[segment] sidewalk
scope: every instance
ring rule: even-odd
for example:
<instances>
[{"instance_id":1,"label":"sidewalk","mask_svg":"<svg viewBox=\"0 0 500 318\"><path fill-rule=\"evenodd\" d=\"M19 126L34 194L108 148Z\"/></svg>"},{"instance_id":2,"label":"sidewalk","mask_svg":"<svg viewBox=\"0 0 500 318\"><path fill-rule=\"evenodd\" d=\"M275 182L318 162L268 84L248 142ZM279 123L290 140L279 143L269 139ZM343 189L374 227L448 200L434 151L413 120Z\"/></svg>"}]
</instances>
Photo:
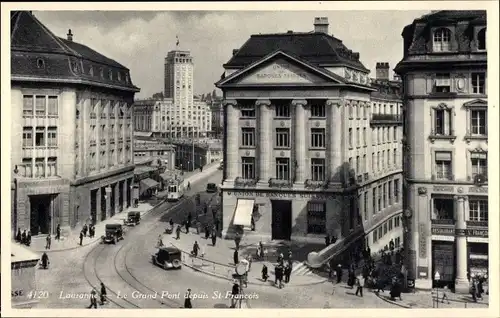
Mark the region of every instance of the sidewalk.
<instances>
[{"instance_id":1,"label":"sidewalk","mask_svg":"<svg viewBox=\"0 0 500 318\"><path fill-rule=\"evenodd\" d=\"M75 228L67 233L62 233L60 241L55 240L55 236L52 235L51 247L50 251L45 249L46 241L46 236L39 236L32 238L30 249L36 252L53 252L69 250L96 243L100 241L102 236L105 232L105 228L106 224L117 223L123 224L123 220L127 219L127 213L133 211L137 211L141 213L141 218L148 214L154 207L164 202L162 199L153 199L146 202L140 202L137 208L130 207L106 220L100 222L95 225L95 238L84 237L82 246L79 245L79 238L80 228ZM198 170L184 173L185 182L195 183L217 170L218 164L213 163L204 167L202 172ZM127 232L127 226L124 226L124 231Z\"/></svg>"}]
</instances>

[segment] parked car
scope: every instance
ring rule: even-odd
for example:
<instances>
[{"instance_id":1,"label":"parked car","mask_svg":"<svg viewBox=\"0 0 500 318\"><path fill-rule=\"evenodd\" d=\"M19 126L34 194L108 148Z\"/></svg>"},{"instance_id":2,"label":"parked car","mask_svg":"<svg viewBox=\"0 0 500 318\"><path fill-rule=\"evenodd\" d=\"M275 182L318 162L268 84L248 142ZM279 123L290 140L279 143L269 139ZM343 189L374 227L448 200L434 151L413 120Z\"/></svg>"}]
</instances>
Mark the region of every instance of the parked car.
<instances>
[{"instance_id":1,"label":"parked car","mask_svg":"<svg viewBox=\"0 0 500 318\"><path fill-rule=\"evenodd\" d=\"M106 234L101 237L103 243L111 243L116 244L118 241L123 239L123 229L121 224L106 224L105 229L105 233Z\"/></svg>"},{"instance_id":2,"label":"parked car","mask_svg":"<svg viewBox=\"0 0 500 318\"><path fill-rule=\"evenodd\" d=\"M206 187L206 192L209 193L214 193L218 191L218 188L216 184L214 183L208 183Z\"/></svg>"},{"instance_id":3,"label":"parked car","mask_svg":"<svg viewBox=\"0 0 500 318\"><path fill-rule=\"evenodd\" d=\"M124 222L124 224L130 226L134 226L140 224L141 215L139 211L135 211L131 212L128 212L127 218Z\"/></svg>"},{"instance_id":4,"label":"parked car","mask_svg":"<svg viewBox=\"0 0 500 318\"><path fill-rule=\"evenodd\" d=\"M167 269L179 269L182 267L181 256L182 251L174 247L159 247L157 253L152 255L152 260L153 264L161 267L166 270Z\"/></svg>"}]
</instances>

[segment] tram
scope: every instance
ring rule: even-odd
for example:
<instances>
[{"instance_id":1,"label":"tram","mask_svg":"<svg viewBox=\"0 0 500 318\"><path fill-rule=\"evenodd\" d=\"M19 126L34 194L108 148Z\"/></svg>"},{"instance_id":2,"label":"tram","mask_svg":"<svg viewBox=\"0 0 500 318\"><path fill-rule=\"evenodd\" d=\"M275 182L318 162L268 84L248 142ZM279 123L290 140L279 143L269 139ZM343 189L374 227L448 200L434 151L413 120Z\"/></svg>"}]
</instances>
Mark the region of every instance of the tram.
<instances>
[{"instance_id":1,"label":"tram","mask_svg":"<svg viewBox=\"0 0 500 318\"><path fill-rule=\"evenodd\" d=\"M186 190L186 186L184 184L184 180L182 179L171 179L166 182L167 197L167 201L177 201L182 198Z\"/></svg>"}]
</instances>

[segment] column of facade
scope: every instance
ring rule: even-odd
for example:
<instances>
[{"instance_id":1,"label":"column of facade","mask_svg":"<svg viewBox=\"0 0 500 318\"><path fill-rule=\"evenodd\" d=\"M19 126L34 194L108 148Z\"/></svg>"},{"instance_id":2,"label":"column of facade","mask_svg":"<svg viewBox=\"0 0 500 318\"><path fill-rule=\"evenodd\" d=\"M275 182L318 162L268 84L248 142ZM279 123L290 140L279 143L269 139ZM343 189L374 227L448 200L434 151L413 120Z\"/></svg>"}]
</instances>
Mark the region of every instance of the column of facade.
<instances>
[{"instance_id":1,"label":"column of facade","mask_svg":"<svg viewBox=\"0 0 500 318\"><path fill-rule=\"evenodd\" d=\"M238 129L239 115L237 107L237 100L225 100L223 104L226 108L227 122L227 130L228 132L225 137L227 141L226 158L226 162L224 163L226 167L226 181L233 182L238 176L238 163L239 141L239 133Z\"/></svg>"},{"instance_id":2,"label":"column of facade","mask_svg":"<svg viewBox=\"0 0 500 318\"><path fill-rule=\"evenodd\" d=\"M267 185L271 176L271 167L272 145L272 119L271 104L270 100L260 99L256 101L255 106L260 108L259 115L259 162L259 183Z\"/></svg>"},{"instance_id":3,"label":"column of facade","mask_svg":"<svg viewBox=\"0 0 500 318\"><path fill-rule=\"evenodd\" d=\"M105 195L106 213L106 219L108 219L110 218L111 202L111 194L112 190L110 186L106 186L105 189Z\"/></svg>"},{"instance_id":4,"label":"column of facade","mask_svg":"<svg viewBox=\"0 0 500 318\"><path fill-rule=\"evenodd\" d=\"M115 197L114 195L115 203L115 210L114 212L115 214L121 212L120 209L120 199L119 201L120 189L118 181L115 185L114 189Z\"/></svg>"},{"instance_id":5,"label":"column of facade","mask_svg":"<svg viewBox=\"0 0 500 318\"><path fill-rule=\"evenodd\" d=\"M308 134L306 128L306 123L307 121L305 108L307 104L307 100L292 100L292 105L295 109L296 118L295 137L295 153L297 165L292 165L295 169L295 183L300 185L305 183L305 169L307 169L306 155L307 153L307 141L306 136L310 135ZM272 138L266 137L270 140Z\"/></svg>"},{"instance_id":6,"label":"column of facade","mask_svg":"<svg viewBox=\"0 0 500 318\"><path fill-rule=\"evenodd\" d=\"M127 206L127 179L123 180L122 187L121 192L122 190L122 204L123 210L125 210Z\"/></svg>"},{"instance_id":7,"label":"column of facade","mask_svg":"<svg viewBox=\"0 0 500 318\"><path fill-rule=\"evenodd\" d=\"M326 104L327 108L327 113L330 120L328 127L330 140L326 141L329 147L328 155L329 161L329 180L336 182L340 182L342 179L342 170L341 172L342 161L342 111L341 107L343 103L339 98L334 100L327 100Z\"/></svg>"},{"instance_id":8,"label":"column of facade","mask_svg":"<svg viewBox=\"0 0 500 318\"><path fill-rule=\"evenodd\" d=\"M456 256L456 275L455 288L456 292L460 293L464 293L468 294L469 290L469 285L467 277L467 266L468 262L467 243L467 239L465 233L466 228L465 207L465 201L467 198L463 196L458 196L455 198L456 202L456 213L455 217L456 223L455 222L456 230L456 249L457 247Z\"/></svg>"},{"instance_id":9,"label":"column of facade","mask_svg":"<svg viewBox=\"0 0 500 318\"><path fill-rule=\"evenodd\" d=\"M96 223L101 221L102 210L101 203L101 188L98 188L96 192L96 210L95 208L96 213L94 222Z\"/></svg>"}]
</instances>

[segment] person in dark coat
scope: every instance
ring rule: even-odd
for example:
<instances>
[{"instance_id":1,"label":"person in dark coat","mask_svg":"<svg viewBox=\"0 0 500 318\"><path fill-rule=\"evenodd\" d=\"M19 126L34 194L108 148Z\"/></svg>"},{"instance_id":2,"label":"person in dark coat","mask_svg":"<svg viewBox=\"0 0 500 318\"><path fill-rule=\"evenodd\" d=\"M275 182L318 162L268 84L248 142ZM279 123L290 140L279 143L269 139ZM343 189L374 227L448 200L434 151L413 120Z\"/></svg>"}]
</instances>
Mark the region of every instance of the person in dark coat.
<instances>
[{"instance_id":1,"label":"person in dark coat","mask_svg":"<svg viewBox=\"0 0 500 318\"><path fill-rule=\"evenodd\" d=\"M328 236L325 236L325 245L328 246L330 245L330 236L326 235Z\"/></svg>"},{"instance_id":2,"label":"person in dark coat","mask_svg":"<svg viewBox=\"0 0 500 318\"><path fill-rule=\"evenodd\" d=\"M26 230L24 230L21 236L21 242L22 244L26 244L26 240L27 236Z\"/></svg>"},{"instance_id":3,"label":"person in dark coat","mask_svg":"<svg viewBox=\"0 0 500 318\"><path fill-rule=\"evenodd\" d=\"M179 224L176 229L176 240L180 239L181 227Z\"/></svg>"},{"instance_id":4,"label":"person in dark coat","mask_svg":"<svg viewBox=\"0 0 500 318\"><path fill-rule=\"evenodd\" d=\"M266 282L269 276L268 275L268 267L264 264L261 271L262 275L262 279L265 283Z\"/></svg>"},{"instance_id":5,"label":"person in dark coat","mask_svg":"<svg viewBox=\"0 0 500 318\"><path fill-rule=\"evenodd\" d=\"M205 230L204 228L205 232L205 239L208 239L210 236L210 229L208 223L206 226L205 224Z\"/></svg>"},{"instance_id":6,"label":"person in dark coat","mask_svg":"<svg viewBox=\"0 0 500 318\"><path fill-rule=\"evenodd\" d=\"M22 236L21 231L19 228L16 235L16 242L21 243L22 239Z\"/></svg>"},{"instance_id":7,"label":"person in dark coat","mask_svg":"<svg viewBox=\"0 0 500 318\"><path fill-rule=\"evenodd\" d=\"M49 260L48 256L45 251L42 255L41 259L42 267L43 269L47 269L49 264Z\"/></svg>"},{"instance_id":8,"label":"person in dark coat","mask_svg":"<svg viewBox=\"0 0 500 318\"><path fill-rule=\"evenodd\" d=\"M32 232L28 231L26 241L26 245L29 246L30 246L32 238L31 233Z\"/></svg>"},{"instance_id":9,"label":"person in dark coat","mask_svg":"<svg viewBox=\"0 0 500 318\"><path fill-rule=\"evenodd\" d=\"M86 225L85 223L82 230L84 237L86 237L88 229L87 223Z\"/></svg>"},{"instance_id":10,"label":"person in dark coat","mask_svg":"<svg viewBox=\"0 0 500 318\"><path fill-rule=\"evenodd\" d=\"M185 220L184 225L185 223L186 234L190 234L189 233L190 224L188 220Z\"/></svg>"},{"instance_id":11,"label":"person in dark coat","mask_svg":"<svg viewBox=\"0 0 500 318\"><path fill-rule=\"evenodd\" d=\"M238 298L237 297L240 293L240 287L237 281L235 280L233 284L231 293L232 297L231 298L231 304L230 308L235 308L237 303Z\"/></svg>"},{"instance_id":12,"label":"person in dark coat","mask_svg":"<svg viewBox=\"0 0 500 318\"><path fill-rule=\"evenodd\" d=\"M91 224L89 228L89 234L91 238L94 238L95 236L95 225Z\"/></svg>"},{"instance_id":13,"label":"person in dark coat","mask_svg":"<svg viewBox=\"0 0 500 318\"><path fill-rule=\"evenodd\" d=\"M61 230L60 224L58 224L56 230L56 235L55 239L58 240L60 240Z\"/></svg>"},{"instance_id":14,"label":"person in dark coat","mask_svg":"<svg viewBox=\"0 0 500 318\"><path fill-rule=\"evenodd\" d=\"M239 262L239 256L238 249L235 249L234 253L233 254L233 260L235 265L237 265Z\"/></svg>"},{"instance_id":15,"label":"person in dark coat","mask_svg":"<svg viewBox=\"0 0 500 318\"><path fill-rule=\"evenodd\" d=\"M342 266L341 264L338 264L336 270L337 284L341 282L342 281L342 277L343 273Z\"/></svg>"},{"instance_id":16,"label":"person in dark coat","mask_svg":"<svg viewBox=\"0 0 500 318\"><path fill-rule=\"evenodd\" d=\"M337 240L337 238L334 234L334 237L333 235L330 243L332 244L335 244Z\"/></svg>"},{"instance_id":17,"label":"person in dark coat","mask_svg":"<svg viewBox=\"0 0 500 318\"><path fill-rule=\"evenodd\" d=\"M191 289L188 289L186 295L185 294L184 304L184 308L192 308L191 297Z\"/></svg>"},{"instance_id":18,"label":"person in dark coat","mask_svg":"<svg viewBox=\"0 0 500 318\"><path fill-rule=\"evenodd\" d=\"M192 255L196 257L198 256L199 248L198 242L196 241L195 241L193 246Z\"/></svg>"},{"instance_id":19,"label":"person in dark coat","mask_svg":"<svg viewBox=\"0 0 500 318\"><path fill-rule=\"evenodd\" d=\"M81 247L83 244L83 240L84 236L83 229L80 233L79 238L80 240L79 243Z\"/></svg>"},{"instance_id":20,"label":"person in dark coat","mask_svg":"<svg viewBox=\"0 0 500 318\"><path fill-rule=\"evenodd\" d=\"M219 232L220 226L220 220L217 218L216 217L214 222L215 224L215 228L217 232Z\"/></svg>"},{"instance_id":21,"label":"person in dark coat","mask_svg":"<svg viewBox=\"0 0 500 318\"><path fill-rule=\"evenodd\" d=\"M173 229L174 227L174 223L172 219L170 219L169 222L170 228Z\"/></svg>"},{"instance_id":22,"label":"person in dark coat","mask_svg":"<svg viewBox=\"0 0 500 318\"><path fill-rule=\"evenodd\" d=\"M239 248L240 243L241 241L241 237L239 233L237 233L234 240L235 240L235 245L237 251Z\"/></svg>"},{"instance_id":23,"label":"person in dark coat","mask_svg":"<svg viewBox=\"0 0 500 318\"><path fill-rule=\"evenodd\" d=\"M211 236L212 244L214 246L216 245L217 235L216 237L216 232L214 231Z\"/></svg>"},{"instance_id":24,"label":"person in dark coat","mask_svg":"<svg viewBox=\"0 0 500 318\"><path fill-rule=\"evenodd\" d=\"M51 248L51 236L49 233L46 238L46 247L44 248L49 249Z\"/></svg>"},{"instance_id":25,"label":"person in dark coat","mask_svg":"<svg viewBox=\"0 0 500 318\"><path fill-rule=\"evenodd\" d=\"M290 261L286 263L284 270L284 279L285 283L289 283L290 282L290 278L292 270L292 265L291 261Z\"/></svg>"},{"instance_id":26,"label":"person in dark coat","mask_svg":"<svg viewBox=\"0 0 500 318\"><path fill-rule=\"evenodd\" d=\"M275 268L275 284L277 284L280 289L282 288L282 284L284 268L283 267L281 264L278 264Z\"/></svg>"},{"instance_id":27,"label":"person in dark coat","mask_svg":"<svg viewBox=\"0 0 500 318\"><path fill-rule=\"evenodd\" d=\"M105 286L103 282L101 282L101 287L100 298L100 302L101 306L104 305L104 304L107 300L107 291Z\"/></svg>"},{"instance_id":28,"label":"person in dark coat","mask_svg":"<svg viewBox=\"0 0 500 318\"><path fill-rule=\"evenodd\" d=\"M95 289L92 289L90 296L90 305L86 308L91 309L93 306L93 308L97 309L97 294ZM82 231L81 234L83 235Z\"/></svg>"},{"instance_id":29,"label":"person in dark coat","mask_svg":"<svg viewBox=\"0 0 500 318\"><path fill-rule=\"evenodd\" d=\"M187 222L190 226L192 223L192 214L190 210L188 213L187 220Z\"/></svg>"},{"instance_id":30,"label":"person in dark coat","mask_svg":"<svg viewBox=\"0 0 500 318\"><path fill-rule=\"evenodd\" d=\"M353 271L351 267L348 272L348 281L347 283L349 287L353 288L355 283L355 279L356 279L354 271Z\"/></svg>"}]
</instances>

